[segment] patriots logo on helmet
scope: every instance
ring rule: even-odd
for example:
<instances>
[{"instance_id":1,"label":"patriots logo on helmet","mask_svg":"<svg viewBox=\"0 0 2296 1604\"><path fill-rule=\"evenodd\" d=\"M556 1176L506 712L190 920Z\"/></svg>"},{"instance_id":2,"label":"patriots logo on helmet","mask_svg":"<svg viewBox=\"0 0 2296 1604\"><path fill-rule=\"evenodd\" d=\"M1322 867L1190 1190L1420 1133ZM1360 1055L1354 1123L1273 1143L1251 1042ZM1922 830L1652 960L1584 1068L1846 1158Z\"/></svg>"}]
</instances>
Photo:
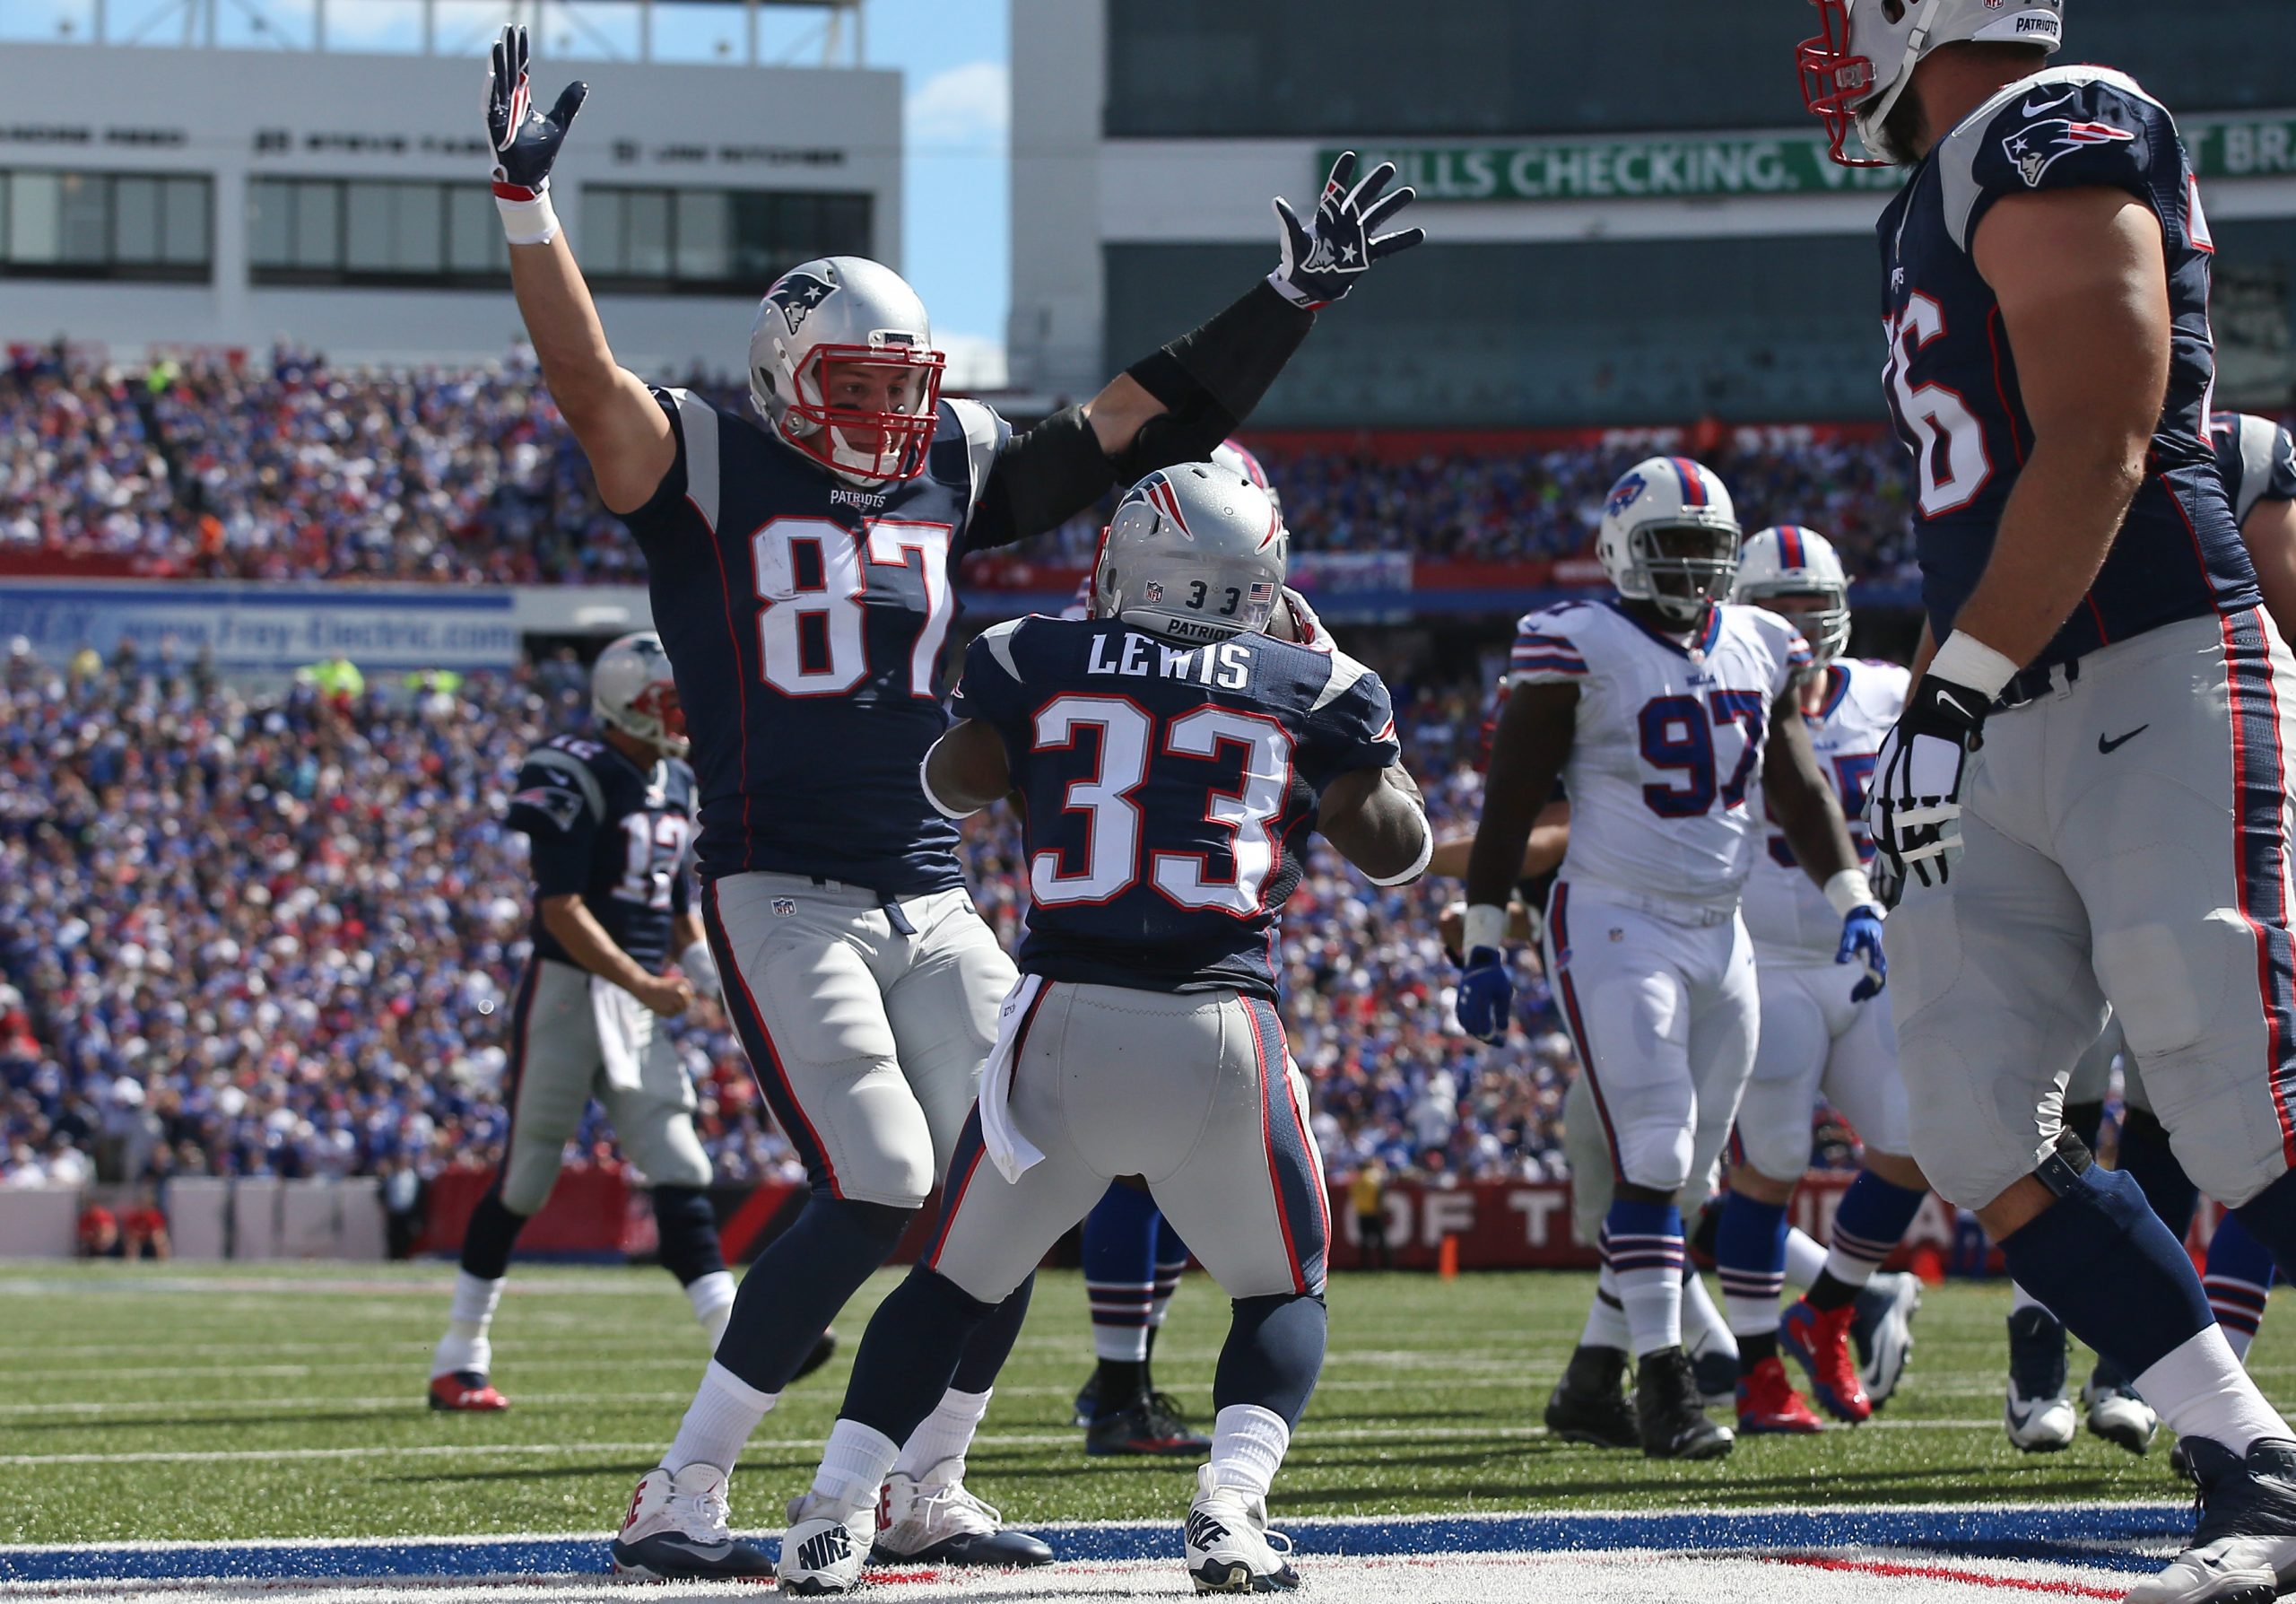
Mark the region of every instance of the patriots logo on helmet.
<instances>
[{"instance_id":1,"label":"patriots logo on helmet","mask_svg":"<svg viewBox=\"0 0 2296 1604\"><path fill-rule=\"evenodd\" d=\"M836 286L812 274L792 271L776 282L767 292L765 300L778 308L789 335L795 336L811 311L835 291Z\"/></svg>"},{"instance_id":2,"label":"patriots logo on helmet","mask_svg":"<svg viewBox=\"0 0 2296 1604\"><path fill-rule=\"evenodd\" d=\"M1605 504L1605 516L1617 517L1636 501L1646 487L1646 478L1638 472L1628 475L1614 486Z\"/></svg>"},{"instance_id":3,"label":"patriots logo on helmet","mask_svg":"<svg viewBox=\"0 0 2296 1604\"><path fill-rule=\"evenodd\" d=\"M2090 146L2134 141L2135 132L2102 122L2049 118L2028 126L2003 142L2004 150L2029 187L2037 187L2048 168L2063 156Z\"/></svg>"}]
</instances>

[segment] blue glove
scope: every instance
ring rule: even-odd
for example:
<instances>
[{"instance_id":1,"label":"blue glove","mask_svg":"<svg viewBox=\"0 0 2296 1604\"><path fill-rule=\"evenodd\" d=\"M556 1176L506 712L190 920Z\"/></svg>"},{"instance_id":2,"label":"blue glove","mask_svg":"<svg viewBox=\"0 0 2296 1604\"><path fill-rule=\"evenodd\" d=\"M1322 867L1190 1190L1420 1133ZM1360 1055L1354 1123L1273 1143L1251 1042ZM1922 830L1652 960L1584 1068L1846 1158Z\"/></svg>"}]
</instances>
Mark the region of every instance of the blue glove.
<instances>
[{"instance_id":1,"label":"blue glove","mask_svg":"<svg viewBox=\"0 0 2296 1604\"><path fill-rule=\"evenodd\" d=\"M1837 963L1861 963L1865 975L1853 989L1852 1002L1863 1002L1879 994L1887 983L1887 963L1883 944L1883 917L1875 906L1857 907L1846 917L1836 960ZM1463 988L1461 1008L1464 1020L1465 995Z\"/></svg>"},{"instance_id":2,"label":"blue glove","mask_svg":"<svg viewBox=\"0 0 2296 1604\"><path fill-rule=\"evenodd\" d=\"M1415 191L1409 186L1381 195L1396 172L1392 162L1381 162L1359 182L1355 180L1358 156L1351 150L1337 157L1310 220L1304 223L1281 196L1273 201L1280 222L1278 266L1268 282L1291 302L1311 311L1342 299L1373 263L1422 242L1425 231L1416 226L1381 235L1372 231L1414 199Z\"/></svg>"},{"instance_id":3,"label":"blue glove","mask_svg":"<svg viewBox=\"0 0 2296 1604\"><path fill-rule=\"evenodd\" d=\"M486 94L486 113L490 143L494 153L493 181L498 200L532 201L547 190L549 175L563 140L587 92L587 83L569 83L547 116L533 109L529 76L529 46L526 29L521 25L505 26L491 49Z\"/></svg>"},{"instance_id":4,"label":"blue glove","mask_svg":"<svg viewBox=\"0 0 2296 1604\"><path fill-rule=\"evenodd\" d=\"M1456 1010L1460 1024L1468 1033L1487 1043L1495 1045L1503 1042L1509 1024L1514 988L1502 955L1492 947L1476 946L1467 954L1457 987Z\"/></svg>"}]
</instances>

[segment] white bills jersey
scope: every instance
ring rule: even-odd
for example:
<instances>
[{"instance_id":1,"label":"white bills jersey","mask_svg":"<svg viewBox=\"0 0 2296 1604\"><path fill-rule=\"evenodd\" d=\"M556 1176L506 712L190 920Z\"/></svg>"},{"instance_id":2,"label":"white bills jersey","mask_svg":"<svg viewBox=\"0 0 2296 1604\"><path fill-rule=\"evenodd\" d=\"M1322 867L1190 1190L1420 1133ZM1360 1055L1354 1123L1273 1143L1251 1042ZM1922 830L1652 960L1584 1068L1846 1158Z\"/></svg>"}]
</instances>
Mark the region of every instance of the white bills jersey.
<instances>
[{"instance_id":1,"label":"white bills jersey","mask_svg":"<svg viewBox=\"0 0 2296 1604\"><path fill-rule=\"evenodd\" d=\"M1579 688L1573 746L1561 777L1572 807L1570 840L1561 874L1570 880L1699 908L1726 911L1735 906L1756 851L1763 824L1754 798L1771 706L1812 661L1809 647L1793 625L1770 611L1727 603L1711 606L1702 633L1685 642L1641 624L1613 601L1570 601L1526 616L1520 623L1510 663L1509 684L1570 683Z\"/></svg>"},{"instance_id":2,"label":"white bills jersey","mask_svg":"<svg viewBox=\"0 0 2296 1604\"><path fill-rule=\"evenodd\" d=\"M1897 664L1845 658L1826 667L1824 697L1817 715L1805 717L1820 768L1837 786L1844 815L1863 862L1870 866L1875 854L1863 822L1866 792L1882 744L1900 717L1909 689L1910 672ZM1843 921L1799 864L1785 837L1774 824L1767 824L1764 849L1745 887L1743 912L1761 962L1831 963L1837 952Z\"/></svg>"}]
</instances>

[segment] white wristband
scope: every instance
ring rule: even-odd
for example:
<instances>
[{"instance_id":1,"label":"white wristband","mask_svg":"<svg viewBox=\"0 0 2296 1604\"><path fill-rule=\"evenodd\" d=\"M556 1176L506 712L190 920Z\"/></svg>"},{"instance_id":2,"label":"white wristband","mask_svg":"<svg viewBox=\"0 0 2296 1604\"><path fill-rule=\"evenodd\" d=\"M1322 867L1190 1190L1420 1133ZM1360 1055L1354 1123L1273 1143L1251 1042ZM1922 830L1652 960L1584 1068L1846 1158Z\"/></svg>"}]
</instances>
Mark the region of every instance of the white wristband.
<instances>
[{"instance_id":1,"label":"white wristband","mask_svg":"<svg viewBox=\"0 0 2296 1604\"><path fill-rule=\"evenodd\" d=\"M1845 869L1831 876L1823 885L1823 893L1830 905L1837 915L1846 918L1857 908L1871 907L1878 917L1883 911L1879 899L1874 895L1868 877L1863 870Z\"/></svg>"},{"instance_id":2,"label":"white wristband","mask_svg":"<svg viewBox=\"0 0 2296 1604\"><path fill-rule=\"evenodd\" d=\"M698 940L689 945L680 955L680 967L688 981L699 989L706 989L722 991L722 978L713 953L705 940Z\"/></svg>"},{"instance_id":3,"label":"white wristband","mask_svg":"<svg viewBox=\"0 0 2296 1604\"><path fill-rule=\"evenodd\" d=\"M530 200L513 200L496 196L496 203L505 228L509 243L515 245L536 245L548 243L561 230L546 188Z\"/></svg>"},{"instance_id":4,"label":"white wristband","mask_svg":"<svg viewBox=\"0 0 2296 1604\"><path fill-rule=\"evenodd\" d=\"M1462 942L1463 956L1470 955L1478 947L1503 950L1508 922L1508 912L1505 907L1490 904L1472 904L1466 908L1463 919Z\"/></svg>"},{"instance_id":5,"label":"white wristband","mask_svg":"<svg viewBox=\"0 0 2296 1604\"><path fill-rule=\"evenodd\" d=\"M1390 876L1365 875L1371 884L1385 887L1401 885L1415 879L1424 873L1431 859L1434 843L1433 833L1422 816L1422 841L1415 858L1407 867Z\"/></svg>"},{"instance_id":6,"label":"white wristband","mask_svg":"<svg viewBox=\"0 0 2296 1604\"><path fill-rule=\"evenodd\" d=\"M1929 665L1929 672L1944 680L1970 687L1989 698L1998 697L2018 670L2018 665L2006 656L1959 630L1952 632L1940 647Z\"/></svg>"}]
</instances>

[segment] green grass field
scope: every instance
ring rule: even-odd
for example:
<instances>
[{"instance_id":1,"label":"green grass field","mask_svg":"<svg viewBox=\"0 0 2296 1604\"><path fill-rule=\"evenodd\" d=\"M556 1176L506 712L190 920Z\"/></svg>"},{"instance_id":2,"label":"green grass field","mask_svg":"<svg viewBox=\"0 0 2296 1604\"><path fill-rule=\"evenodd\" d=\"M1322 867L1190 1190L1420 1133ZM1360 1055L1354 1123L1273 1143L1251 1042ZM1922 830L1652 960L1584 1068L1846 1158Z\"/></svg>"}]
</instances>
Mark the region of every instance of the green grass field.
<instances>
[{"instance_id":1,"label":"green grass field","mask_svg":"<svg viewBox=\"0 0 2296 1604\"><path fill-rule=\"evenodd\" d=\"M32 1542L607 1530L677 1422L704 1358L701 1338L672 1280L657 1270L517 1268L495 1325L496 1377L516 1406L506 1416L437 1416L422 1406L429 1351L444 1317L450 1268L59 1266L0 1268L0 1540ZM1333 1353L1272 1504L1291 1515L1583 1507L1731 1507L1916 1501L2178 1498L2162 1442L2144 1460L2087 1436L2065 1454L2031 1458L2010 1448L1999 1425L2005 1286L1932 1287L1917 1326L1918 1351L1905 1387L1874 1424L1813 1439L1754 1439L1718 1466L1673 1467L1547 1441L1538 1412L1580 1323L1592 1277L1578 1275L1342 1276L1331 1288ZM1019 1521L1173 1517L1188 1496L1186 1462L1085 1460L1067 1402L1091 1365L1079 1278L1048 1273L972 1462L971 1485ZM770 1527L809 1476L868 1310L894 1281L882 1274L839 1322L848 1345L829 1368L795 1388L761 1429L734 1484L735 1525ZM1158 1382L1208 1416L1210 1375L1227 1308L1206 1280L1188 1278L1157 1351ZM2255 1358L2268 1393L2288 1396L2292 1344L2269 1321Z\"/></svg>"}]
</instances>

